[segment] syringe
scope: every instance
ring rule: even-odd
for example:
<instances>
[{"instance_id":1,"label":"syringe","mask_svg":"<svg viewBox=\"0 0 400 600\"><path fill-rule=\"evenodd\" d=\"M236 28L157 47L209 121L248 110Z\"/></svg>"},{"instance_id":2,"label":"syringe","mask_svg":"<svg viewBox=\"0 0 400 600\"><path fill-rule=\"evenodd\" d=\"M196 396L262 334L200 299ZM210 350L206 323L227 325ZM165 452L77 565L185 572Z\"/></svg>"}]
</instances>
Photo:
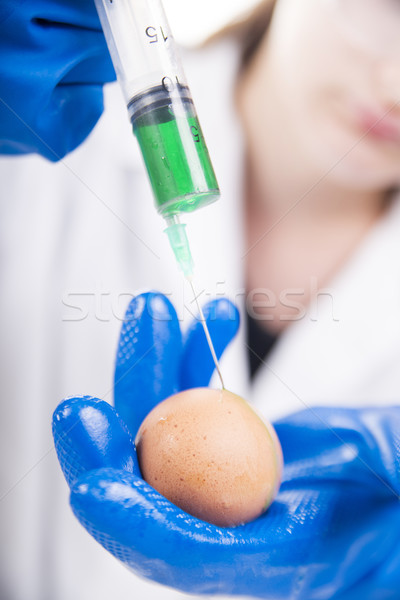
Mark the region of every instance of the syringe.
<instances>
[{"instance_id":1,"label":"syringe","mask_svg":"<svg viewBox=\"0 0 400 600\"><path fill-rule=\"evenodd\" d=\"M180 223L180 215L191 212L217 200L220 194L218 185L173 37L167 21L161 0L95 0L96 5L115 69L127 106L134 133L139 143L150 180L157 210L167 223L166 232L177 261L186 277L190 279L193 273L193 262L184 224Z\"/></svg>"},{"instance_id":2,"label":"syringe","mask_svg":"<svg viewBox=\"0 0 400 600\"><path fill-rule=\"evenodd\" d=\"M191 285L209 347L223 388L224 383L206 321L193 286L193 261L186 231L186 225L180 222L180 215L194 211L217 200L220 195L219 188L174 40L162 5L161 0L95 0L96 6L116 73L126 102L134 133L138 141L149 177L157 210L166 221L166 233L178 264Z\"/></svg>"}]
</instances>

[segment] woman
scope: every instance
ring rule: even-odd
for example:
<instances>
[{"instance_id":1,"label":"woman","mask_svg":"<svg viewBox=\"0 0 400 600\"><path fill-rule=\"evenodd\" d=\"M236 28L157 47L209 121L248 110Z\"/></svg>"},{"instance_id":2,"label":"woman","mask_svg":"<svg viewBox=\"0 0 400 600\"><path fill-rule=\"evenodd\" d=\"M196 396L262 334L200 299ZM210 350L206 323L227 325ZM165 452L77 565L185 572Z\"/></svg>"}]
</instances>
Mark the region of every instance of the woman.
<instances>
[{"instance_id":1,"label":"woman","mask_svg":"<svg viewBox=\"0 0 400 600\"><path fill-rule=\"evenodd\" d=\"M278 334L292 321L302 317L301 305L308 304L318 290L330 287L327 310L332 310L330 328L324 331L331 346L329 360L320 355L322 330L314 335L305 335L282 376L305 401L321 402L323 397L335 403L370 402L379 397L381 401L396 401L399 381L394 369L390 385L383 384L390 361L389 346L399 334L397 308L389 299L398 295L397 276L391 269L396 242L383 257L377 230L395 227L398 202L392 196L399 183L399 88L398 61L391 38L390 13L386 4L379 9L374 2L361 16L359 3L312 2L307 4L284 2L277 5L268 34L262 40L239 84L238 101L248 148L246 271L247 289L268 288L277 302L257 313L271 333ZM367 385L359 347L352 350L354 338L365 341L372 371ZM309 391L309 375L293 374L293 363L303 374L314 360L314 391ZM290 311L285 291L294 287L293 299L300 300L300 307ZM389 309L384 324L375 317L384 305ZM368 258L365 277L361 264L367 253L376 256ZM376 302L368 304L372 284ZM376 278L371 271L371 260L376 261ZM302 327L297 322L289 337ZM393 337L387 334L392 326L397 330ZM342 293L349 295L343 303ZM358 305L350 310L350 302ZM382 230L381 237L390 235Z\"/></svg>"},{"instance_id":2,"label":"woman","mask_svg":"<svg viewBox=\"0 0 400 600\"><path fill-rule=\"evenodd\" d=\"M223 194L221 202L193 216L188 228L203 298L228 294L249 313L247 342L243 328L222 362L228 388L247 396L271 420L314 405L356 407L397 404L400 379L397 367L400 333L398 302L399 278L393 259L399 252L399 206L391 191L399 185L399 78L397 37L391 47L387 31L396 19L386 2L372 3L361 27L360 3L282 0L264 3L249 20L185 61L189 79ZM8 260L2 265L3 294L3 391L8 400L2 428L3 457L12 448L12 457L3 467L6 496L2 502L2 519L11 543L4 549L3 595L13 598L122 597L136 585L141 597L175 597L175 592L144 586L95 546L67 512L65 489L52 454L48 421L58 399L78 391L107 399L111 389L114 347L127 298L139 288L157 288L171 296L181 317L194 306L173 265L166 271L166 241L162 239L138 153L126 126L124 111L115 89L110 90L105 117L84 145L58 165L49 165L38 158L4 159L1 165L4 197L1 241ZM317 532L325 532L333 500L329 494L311 509L325 506L324 519L316 520L311 545L332 568L320 582L302 562L309 538L289 541L281 570L292 587L284 589L281 576L278 594L330 597L335 593L380 595L382 579L389 598L396 595L394 539L381 540L382 521L372 499L355 494L333 501L342 511L356 499L370 510L373 526L361 520L353 532L357 511L350 511L346 541L372 539L358 563L348 559L343 546L325 552ZM101 66L105 51L90 5L64 1L59 4L60 16L48 15L42 39L49 34L51 21L79 24L84 13L88 40L79 38L76 26L71 28L77 55L66 61L53 45L69 28L56 28L57 37L48 42L59 72L76 86L53 87L64 101L54 106L69 107L68 94L79 104L61 113L70 130L56 119L60 112L43 111L32 91L32 114L23 114L24 122L40 125L40 145L32 125L17 132L8 119L2 147L5 153L38 151L53 158L71 150L83 136L79 118L90 131L100 96L94 84L86 97L85 48L92 48L97 82L112 78ZM221 587L193 582L192 591L269 594L264 572L255 572L261 587L227 584L216 567ZM255 559L250 548L233 570L221 554L213 555L210 573L219 561L232 573L242 565L252 574ZM290 435L304 447L316 425L303 422ZM165 564L157 566L168 582L181 588L182 571L169 571ZM22 40L32 61L37 57L28 44L42 38L32 29ZM249 391L246 362L250 356L257 372ZM293 581L285 571L296 559L301 567ZM20 68L11 88L25 87ZM41 460L40 464L16 486L16 473L23 475ZM316 413L333 429L332 413ZM372 457L361 456L385 480ZM393 536L397 531L396 510L390 513ZM378 584L368 579L370 571L383 575ZM22 365L24 378L15 378L15 365ZM141 563L141 573L149 575L154 567ZM340 473L347 452L339 452ZM20 20L17 11L2 18ZM20 578L21 560L28 576ZM41 71L36 63L28 76ZM263 571L271 570L271 557Z\"/></svg>"}]
</instances>

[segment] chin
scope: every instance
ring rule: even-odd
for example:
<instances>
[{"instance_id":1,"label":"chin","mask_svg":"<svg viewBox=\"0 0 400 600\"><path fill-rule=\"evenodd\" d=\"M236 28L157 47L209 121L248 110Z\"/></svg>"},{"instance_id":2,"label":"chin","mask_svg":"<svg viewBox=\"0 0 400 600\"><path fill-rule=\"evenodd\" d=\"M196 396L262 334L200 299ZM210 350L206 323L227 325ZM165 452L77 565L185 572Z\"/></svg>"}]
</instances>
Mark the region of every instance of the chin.
<instances>
[{"instance_id":1,"label":"chin","mask_svg":"<svg viewBox=\"0 0 400 600\"><path fill-rule=\"evenodd\" d=\"M390 181L378 175L371 174L368 176L362 174L350 173L349 174L345 174L339 179L338 177L338 184L350 190L365 192L380 192L384 193L390 190L393 190L400 187L400 183L398 182Z\"/></svg>"},{"instance_id":2,"label":"chin","mask_svg":"<svg viewBox=\"0 0 400 600\"><path fill-rule=\"evenodd\" d=\"M357 139L349 144L326 144L314 149L314 158L318 161L320 172L325 173L330 180L351 189L366 190L383 190L400 187L400 150L396 148L396 152L384 152L380 149L361 142L355 146Z\"/></svg>"},{"instance_id":3,"label":"chin","mask_svg":"<svg viewBox=\"0 0 400 600\"><path fill-rule=\"evenodd\" d=\"M337 183L337 185L350 189L368 192L375 191L384 191L396 188L400 188L400 178L398 174L395 176L392 174L386 173L382 170L364 167L358 164L342 164L330 174L331 180Z\"/></svg>"},{"instance_id":4,"label":"chin","mask_svg":"<svg viewBox=\"0 0 400 600\"><path fill-rule=\"evenodd\" d=\"M400 163L396 171L392 168L379 165L378 161L373 161L353 160L357 157L353 157L353 159L345 160L337 167L332 174L336 180L349 188L368 191L375 190L385 190L400 187Z\"/></svg>"}]
</instances>

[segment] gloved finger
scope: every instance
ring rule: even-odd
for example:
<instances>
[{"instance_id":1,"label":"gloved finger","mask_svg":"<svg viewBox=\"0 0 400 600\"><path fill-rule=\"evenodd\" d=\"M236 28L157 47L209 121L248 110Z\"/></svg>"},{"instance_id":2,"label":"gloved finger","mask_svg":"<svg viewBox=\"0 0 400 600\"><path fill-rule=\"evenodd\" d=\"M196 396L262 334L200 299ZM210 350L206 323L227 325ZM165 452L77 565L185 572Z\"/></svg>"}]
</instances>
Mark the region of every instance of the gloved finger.
<instances>
[{"instance_id":1,"label":"gloved finger","mask_svg":"<svg viewBox=\"0 0 400 600\"><path fill-rule=\"evenodd\" d=\"M103 467L112 467L140 475L135 446L123 422L110 405L103 401L90 397L68 398L58 406L53 415L53 423L52 428L57 456L67 482L70 486L85 472Z\"/></svg>"},{"instance_id":2,"label":"gloved finger","mask_svg":"<svg viewBox=\"0 0 400 600\"><path fill-rule=\"evenodd\" d=\"M0 150L6 154L20 154L37 152L54 161L59 160L78 146L90 133L103 111L103 91L100 84L115 78L103 33L99 30L96 11L92 0L70 1L39 0L35 2L12 0L12 8L3 0L0 16L3 20L1 28L0 47L8 57L1 64L0 123L2 131ZM71 18L71 6L76 19ZM46 16L56 19L54 24Z\"/></svg>"},{"instance_id":3,"label":"gloved finger","mask_svg":"<svg viewBox=\"0 0 400 600\"><path fill-rule=\"evenodd\" d=\"M16 50L9 53L9 60L2 65L2 77L8 84L6 88L7 92L1 97L0 112L0 120L2 124L2 153L21 153L38 152L53 161L59 160L79 145L93 129L103 111L103 90L101 85L91 85L61 86L57 85L69 72L78 66L80 62L90 59L90 49L84 49L82 54L72 52L67 43L66 56L62 55L64 46L62 42L63 37L59 36L51 53L46 45L41 52L26 52L22 61ZM38 89L33 90L32 101L22 102L21 96L24 92L24 84L31 81L32 74L43 71ZM14 67L15 63L21 67L16 73Z\"/></svg>"},{"instance_id":4,"label":"gloved finger","mask_svg":"<svg viewBox=\"0 0 400 600\"><path fill-rule=\"evenodd\" d=\"M12 23L2 33L1 46L7 49L8 62L2 64L2 76L12 81L14 77L16 85L34 80L33 73L42 78L37 82L43 89L52 88L59 82L63 80L69 83L104 83L115 79L115 74L105 39L101 30L95 30L90 28L62 25L35 18L31 15L23 15L26 21L22 32L18 18L22 18L17 11L14 17L17 21ZM75 71L82 62L81 70L75 80L67 74L71 71ZM16 30L23 39L16 39ZM20 67L15 74L15 63ZM93 74L89 68L94 68ZM53 2L53 7L58 4Z\"/></svg>"},{"instance_id":5,"label":"gloved finger","mask_svg":"<svg viewBox=\"0 0 400 600\"><path fill-rule=\"evenodd\" d=\"M124 420L133 437L146 415L160 402L177 391L178 372L182 349L181 331L175 310L170 301L160 293L152 292L137 296L130 303L122 326L117 354L114 384L114 401L117 412Z\"/></svg>"},{"instance_id":6,"label":"gloved finger","mask_svg":"<svg viewBox=\"0 0 400 600\"><path fill-rule=\"evenodd\" d=\"M400 491L400 449L398 433L400 429L400 407L385 407L362 409L349 409L320 407L305 410L278 421L274 426L281 443L285 461L283 481L317 479L330 479L342 482L347 481L352 482L356 481L377 494L383 494L398 499Z\"/></svg>"},{"instance_id":7,"label":"gloved finger","mask_svg":"<svg viewBox=\"0 0 400 600\"><path fill-rule=\"evenodd\" d=\"M200 320L194 320L188 330L185 337L180 372L180 389L183 390L191 388L207 386L214 371L215 367L202 324ZM203 309L209 331L218 359L222 356L223 352L235 336L239 328L240 316L237 307L230 301L224 298L211 301Z\"/></svg>"}]
</instances>

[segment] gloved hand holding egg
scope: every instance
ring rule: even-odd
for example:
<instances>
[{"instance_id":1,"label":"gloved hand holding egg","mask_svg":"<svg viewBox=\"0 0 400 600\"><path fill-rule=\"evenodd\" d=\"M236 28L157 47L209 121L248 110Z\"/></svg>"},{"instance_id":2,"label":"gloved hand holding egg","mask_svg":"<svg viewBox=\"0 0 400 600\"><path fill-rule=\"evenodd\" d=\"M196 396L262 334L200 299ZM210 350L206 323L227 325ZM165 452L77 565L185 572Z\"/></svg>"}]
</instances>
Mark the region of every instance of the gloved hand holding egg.
<instances>
[{"instance_id":1,"label":"gloved hand holding egg","mask_svg":"<svg viewBox=\"0 0 400 600\"><path fill-rule=\"evenodd\" d=\"M122 331L116 371L115 400L117 410L124 418L137 450L140 471L143 478L165 497L190 514L220 526L234 526L254 519L268 508L275 496L279 486L282 469L282 455L280 445L273 428L259 417L242 398L224 389L195 388L170 395L173 391L192 386L191 372L198 383L208 384L214 366L206 358L211 358L200 323L193 323L183 347L178 321L173 307L159 294L141 295L133 301L128 311ZM95 411L104 409L108 418L116 422L117 417L111 417L110 409L102 403L97 405L94 399L67 399L55 413L56 442L61 462L66 459L67 478L71 484L71 469L68 453L70 442L76 447L88 443L101 444L89 435L90 421L96 422ZM221 300L209 305L206 310L219 355L235 334L239 323L237 310L229 301ZM126 441L118 466L136 463L133 442ZM56 435L68 426L75 413L80 416L80 424L84 423L85 432L68 430L68 437ZM139 359L145 345L144 359ZM144 401L141 407L138 401L142 396ZM197 365L189 365L195 358ZM149 395L149 384L154 388ZM139 430L140 419L145 416ZM81 414L91 415L89 419Z\"/></svg>"},{"instance_id":2,"label":"gloved hand holding egg","mask_svg":"<svg viewBox=\"0 0 400 600\"><path fill-rule=\"evenodd\" d=\"M195 321L183 343L176 313L167 299L158 294L145 294L132 300L122 329L115 373L115 408L94 398L73 398L62 402L54 413L53 430L59 460L71 490L71 507L82 524L106 549L140 575L190 593L223 593L268 598L325 599L338 598L350 600L359 592L368 599L395 597L400 585L400 554L399 457L394 439L400 426L399 408L354 410L334 409L310 409L284 419L275 425L285 459L283 482L276 500L266 513L258 498L272 499L279 474L280 447L273 432L234 394L203 389L172 396L181 390L207 386L214 367L200 323ZM224 506L212 501L211 494L200 496L205 483L219 494L227 489L226 481L219 487L218 473L227 478L226 465L240 478L245 500L241 506L249 507L258 494L255 510L236 520L220 521ZM208 306L208 324L219 356L235 335L238 325L238 313L227 300L219 300ZM265 451L265 461L260 460L260 481L270 483L252 494L247 477L254 466L248 462L246 474L241 463L252 442ZM141 473L132 439L136 437L142 469ZM247 433L258 429L259 444ZM201 461L192 463L190 455L199 453ZM173 461L169 476L165 474L168 460ZM215 524L209 511L217 506ZM178 499L170 496L177 490L183 492ZM257 517L235 527L223 527ZM163 484L163 495L154 489ZM183 453L183 459L177 458L177 450ZM228 444L219 443L226 435ZM203 400L208 418L204 419Z\"/></svg>"}]
</instances>

